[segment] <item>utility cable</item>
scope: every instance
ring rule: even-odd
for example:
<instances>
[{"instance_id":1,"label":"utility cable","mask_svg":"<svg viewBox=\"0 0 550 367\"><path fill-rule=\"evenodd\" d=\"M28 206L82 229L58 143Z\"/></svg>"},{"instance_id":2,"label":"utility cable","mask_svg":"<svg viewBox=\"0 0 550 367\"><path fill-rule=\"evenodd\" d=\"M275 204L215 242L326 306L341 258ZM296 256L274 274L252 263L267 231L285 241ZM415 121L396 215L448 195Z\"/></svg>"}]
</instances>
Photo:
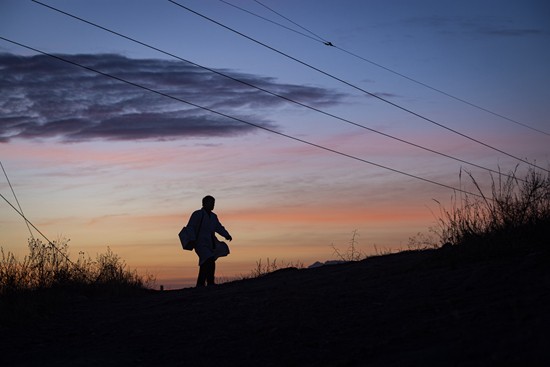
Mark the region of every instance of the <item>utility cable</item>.
<instances>
[{"instance_id":1,"label":"utility cable","mask_svg":"<svg viewBox=\"0 0 550 367\"><path fill-rule=\"evenodd\" d=\"M294 32L318 42L325 44L325 42L321 40L316 37L313 37L309 35L274 21L270 19L257 14L238 6L224 0L218 0L221 2L238 9L242 11L266 21L288 30Z\"/></svg>"},{"instance_id":2,"label":"utility cable","mask_svg":"<svg viewBox=\"0 0 550 367\"><path fill-rule=\"evenodd\" d=\"M297 26L315 37L319 40L326 44L328 41L310 30L306 28L286 17L280 13L271 8L257 0L254 0L255 2L281 17L291 23Z\"/></svg>"},{"instance_id":3,"label":"utility cable","mask_svg":"<svg viewBox=\"0 0 550 367\"><path fill-rule=\"evenodd\" d=\"M25 221L29 225L46 240L49 245L56 251L61 255L72 265L77 269L82 272L83 275L87 276L87 274L83 272L83 270L79 267L62 251L51 241L22 213L22 211L20 211L8 200L0 192L0 197L20 215Z\"/></svg>"},{"instance_id":4,"label":"utility cable","mask_svg":"<svg viewBox=\"0 0 550 367\"><path fill-rule=\"evenodd\" d=\"M12 185L10 181L6 171L1 161L0 162L0 167L1 167L10 188L14 197L20 212L23 214L23 211L18 199L16 195ZM31 237L34 242L34 237L29 225L29 224L25 219L25 223L29 231Z\"/></svg>"},{"instance_id":5,"label":"utility cable","mask_svg":"<svg viewBox=\"0 0 550 367\"><path fill-rule=\"evenodd\" d=\"M337 49L350 55L365 61L371 64L401 77L424 87L441 94L460 102L495 116L513 123L524 127L534 131L545 135L550 136L550 133L526 124L496 112L488 109L479 105L456 96L437 88L431 86L425 83L407 76L403 74L386 67L373 61L369 60L350 51L344 49L338 46L332 45Z\"/></svg>"},{"instance_id":6,"label":"utility cable","mask_svg":"<svg viewBox=\"0 0 550 367\"><path fill-rule=\"evenodd\" d=\"M346 153L284 133L278 131L271 128L247 121L212 109L171 95L139 84L122 78L93 68L62 57L58 55L51 54L27 45L0 36L0 39L30 50L87 70L133 86L156 94L173 100L178 101L223 117L252 126L257 128L286 138L295 141L335 154L364 163L412 178L429 183L458 192L478 197L482 197L481 195L474 193L442 183L406 172L386 166Z\"/></svg>"},{"instance_id":7,"label":"utility cable","mask_svg":"<svg viewBox=\"0 0 550 367\"><path fill-rule=\"evenodd\" d=\"M51 241L31 222L27 219L25 215L21 212L0 193L0 197L10 206L24 219L26 223L36 230L36 232L40 234L54 250L58 252L62 256L78 271L90 282L94 282L94 279L91 279L87 273L80 267L69 258L67 254L62 251Z\"/></svg>"},{"instance_id":8,"label":"utility cable","mask_svg":"<svg viewBox=\"0 0 550 367\"><path fill-rule=\"evenodd\" d=\"M513 119L506 116L454 95L437 88L431 86L425 83L396 71L336 45L320 36L305 28L257 0L253 0L257 3L263 6L272 12L285 19L311 34L315 36L316 38L298 31L252 12L223 0L218 0L240 10L267 21L286 29L294 32L306 37L322 43L328 46L332 46L341 51L364 61L410 81L460 102L505 120L532 130L545 135L550 136L550 133Z\"/></svg>"},{"instance_id":9,"label":"utility cable","mask_svg":"<svg viewBox=\"0 0 550 367\"><path fill-rule=\"evenodd\" d=\"M513 178L510 175L449 155L391 135L368 127L317 108L295 100L280 94L276 93L221 72L201 65L178 56L130 37L87 20L41 2L36 0L31 0L34 2L65 15L128 40L143 46L192 65L224 77L247 86L251 87L271 95L303 107L347 123L400 142L453 160L503 176Z\"/></svg>"},{"instance_id":10,"label":"utility cable","mask_svg":"<svg viewBox=\"0 0 550 367\"><path fill-rule=\"evenodd\" d=\"M550 173L550 170L540 167L524 159L522 159L495 147L469 136L454 129L448 127L431 119L402 106L388 100L374 93L368 91L342 79L320 69L292 56L285 53L273 47L259 41L217 21L172 0L166 0L194 14L235 33L256 43L292 60L333 79L371 96L412 115L452 132L467 139L519 161L544 171Z\"/></svg>"}]
</instances>

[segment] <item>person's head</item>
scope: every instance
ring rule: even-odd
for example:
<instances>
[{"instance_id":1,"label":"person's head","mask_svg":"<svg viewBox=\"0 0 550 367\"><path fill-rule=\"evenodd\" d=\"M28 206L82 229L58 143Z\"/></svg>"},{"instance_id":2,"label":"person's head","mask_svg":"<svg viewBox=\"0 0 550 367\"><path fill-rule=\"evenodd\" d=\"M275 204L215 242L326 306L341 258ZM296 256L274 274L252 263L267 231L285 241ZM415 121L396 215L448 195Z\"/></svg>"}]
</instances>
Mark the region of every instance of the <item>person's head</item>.
<instances>
[{"instance_id":1,"label":"person's head","mask_svg":"<svg viewBox=\"0 0 550 367\"><path fill-rule=\"evenodd\" d=\"M206 195L202 200L202 205L204 209L208 211L212 211L214 209L215 203L215 198L209 195Z\"/></svg>"}]
</instances>

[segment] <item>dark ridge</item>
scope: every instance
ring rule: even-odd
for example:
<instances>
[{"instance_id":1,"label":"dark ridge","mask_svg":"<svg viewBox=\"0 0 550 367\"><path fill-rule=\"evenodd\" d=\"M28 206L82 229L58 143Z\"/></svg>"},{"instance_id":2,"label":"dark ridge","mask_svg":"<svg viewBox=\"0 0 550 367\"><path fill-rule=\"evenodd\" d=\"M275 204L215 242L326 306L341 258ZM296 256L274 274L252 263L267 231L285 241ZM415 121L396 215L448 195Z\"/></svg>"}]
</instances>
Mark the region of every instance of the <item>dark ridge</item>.
<instances>
[{"instance_id":1,"label":"dark ridge","mask_svg":"<svg viewBox=\"0 0 550 367\"><path fill-rule=\"evenodd\" d=\"M363 261L310 269L291 269L278 271L258 278L227 283L213 288L130 293L115 297L63 297L0 327L0 356L3 366L58 366L62 365L81 366L162 365L179 366L394 366L419 365L548 365L550 358L547 335L550 328L550 251L541 245L514 254L510 252L500 256L484 257L461 256L457 248L411 251L369 258Z\"/></svg>"}]
</instances>

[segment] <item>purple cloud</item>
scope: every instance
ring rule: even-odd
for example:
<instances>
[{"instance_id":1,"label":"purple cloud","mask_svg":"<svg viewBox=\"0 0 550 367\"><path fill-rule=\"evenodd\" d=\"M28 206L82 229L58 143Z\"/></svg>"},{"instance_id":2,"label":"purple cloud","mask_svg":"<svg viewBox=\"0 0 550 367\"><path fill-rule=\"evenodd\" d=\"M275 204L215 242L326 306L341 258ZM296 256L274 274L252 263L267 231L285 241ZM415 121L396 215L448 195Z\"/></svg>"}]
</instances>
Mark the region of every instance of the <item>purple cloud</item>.
<instances>
[{"instance_id":1,"label":"purple cloud","mask_svg":"<svg viewBox=\"0 0 550 367\"><path fill-rule=\"evenodd\" d=\"M0 53L0 142L8 142L13 139L57 138L65 142L72 142L94 140L174 139L199 136L232 136L250 133L254 127L113 79L43 55L31 56L19 56ZM200 68L181 62L152 59L131 59L117 54L98 54L94 55L59 55L64 58L89 67L177 98L270 128L275 127L264 117L260 117L261 109L277 107L287 102L261 91ZM273 78L244 74L232 73L232 77L313 106L338 104L344 95L322 88L278 83Z\"/></svg>"}]
</instances>

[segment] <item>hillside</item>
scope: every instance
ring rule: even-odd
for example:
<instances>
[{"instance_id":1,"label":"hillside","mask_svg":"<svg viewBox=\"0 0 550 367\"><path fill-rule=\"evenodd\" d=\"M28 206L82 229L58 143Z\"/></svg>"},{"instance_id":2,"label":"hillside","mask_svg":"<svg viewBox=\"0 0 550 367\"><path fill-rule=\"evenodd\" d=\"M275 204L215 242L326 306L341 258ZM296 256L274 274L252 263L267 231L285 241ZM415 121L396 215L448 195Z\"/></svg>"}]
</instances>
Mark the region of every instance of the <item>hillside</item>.
<instances>
[{"instance_id":1,"label":"hillside","mask_svg":"<svg viewBox=\"0 0 550 367\"><path fill-rule=\"evenodd\" d=\"M453 249L408 252L369 258L364 261L309 269L284 269L260 278L224 284L211 289L188 289L161 292L151 291L115 297L62 294L46 296L32 308L15 306L13 318L1 326L0 361L1 366L123 366L128 365L215 366L365 366L451 365L549 365L550 356L548 331L550 327L550 252L544 249L535 249L518 254L474 260L459 256Z\"/></svg>"}]
</instances>

